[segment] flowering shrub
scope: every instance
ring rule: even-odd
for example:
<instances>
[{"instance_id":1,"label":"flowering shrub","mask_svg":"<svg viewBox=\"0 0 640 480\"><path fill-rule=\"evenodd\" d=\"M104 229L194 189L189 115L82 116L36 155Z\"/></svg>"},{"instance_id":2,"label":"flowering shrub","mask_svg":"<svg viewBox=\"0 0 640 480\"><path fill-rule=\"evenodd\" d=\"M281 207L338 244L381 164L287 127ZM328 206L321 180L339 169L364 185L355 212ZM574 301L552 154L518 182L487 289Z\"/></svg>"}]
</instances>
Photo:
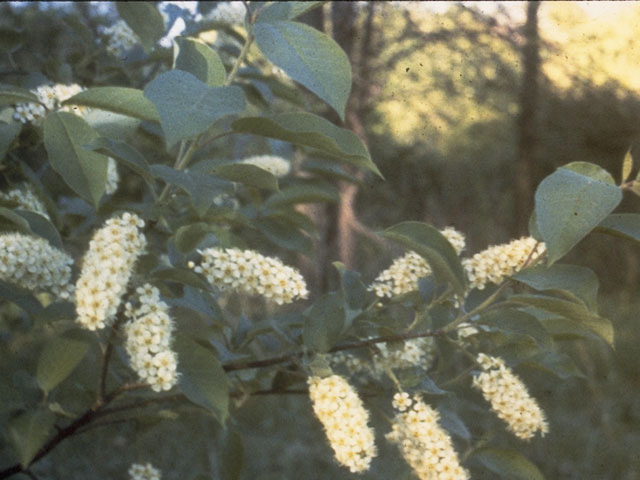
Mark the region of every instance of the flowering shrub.
<instances>
[{"instance_id":1,"label":"flowering shrub","mask_svg":"<svg viewBox=\"0 0 640 480\"><path fill-rule=\"evenodd\" d=\"M640 215L612 213L635 180L617 185L607 171L584 161L567 164L546 178L537 189L529 236L473 254L466 249L464 232L417 222L401 222L380 233L407 251L372 280L335 262L337 283L324 292L303 276L302 255L316 262L309 237L316 234L316 221L301 204L339 201L332 183L353 173L382 176L360 137L326 118L344 118L352 80L348 57L333 39L296 19L321 2L219 2L212 10L190 15L181 36L167 37L176 19L149 2L118 2L119 21L108 26L74 25L96 44L85 45L87 57L60 71L44 69L52 78L37 85L19 78L0 87L3 186L0 214L4 231L0 237L0 296L3 300L2 337L11 401L0 398L0 421L7 440L1 451L0 478L37 472L63 443L83 442L75 437L93 428L126 423L122 436L142 432L154 422L181 422L194 417L201 426L216 421L218 448L210 448L208 434L190 435L188 450L195 455L209 448L202 465L171 474L176 477L239 478L243 460L249 462L235 418L252 396L304 394L306 415L318 417L315 427L345 474L376 471L377 462L398 460L398 477L412 472L422 479L466 479L490 473L542 479L539 469L522 454L512 436L534 443L554 428L554 417L545 415L539 384L527 378L528 366L560 375L573 375L571 357L557 349L557 337L595 337L612 345L614 327L597 312L597 278L588 268L558 262L591 231L640 240ZM123 458L132 479L158 479L162 469ZM21 362L26 348L37 363ZM158 453L153 464L171 465ZM171 50L157 42L169 38ZM378 447L386 439L394 449Z\"/></svg>"}]
</instances>

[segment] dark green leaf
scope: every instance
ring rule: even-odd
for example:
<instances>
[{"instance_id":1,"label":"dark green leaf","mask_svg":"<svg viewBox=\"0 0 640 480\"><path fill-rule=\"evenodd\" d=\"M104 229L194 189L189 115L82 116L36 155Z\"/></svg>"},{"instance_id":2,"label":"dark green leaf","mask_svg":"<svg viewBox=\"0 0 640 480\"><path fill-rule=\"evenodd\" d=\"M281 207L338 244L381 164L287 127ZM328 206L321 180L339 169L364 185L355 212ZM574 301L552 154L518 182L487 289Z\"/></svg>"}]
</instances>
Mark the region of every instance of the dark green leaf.
<instances>
[{"instance_id":1,"label":"dark green leaf","mask_svg":"<svg viewBox=\"0 0 640 480\"><path fill-rule=\"evenodd\" d=\"M211 87L191 74L178 70L174 70L159 75L145 87L144 95L152 101L158 110L162 127L165 134L168 147L170 148L182 139L192 138L205 131L217 120L225 116L242 112L245 108L245 97L241 88L236 86Z\"/></svg>"},{"instance_id":2,"label":"dark green leaf","mask_svg":"<svg viewBox=\"0 0 640 480\"><path fill-rule=\"evenodd\" d=\"M39 104L40 102L36 95L28 90L11 85L4 84L0 84L0 105L11 105L21 103L34 103Z\"/></svg>"},{"instance_id":3,"label":"dark green leaf","mask_svg":"<svg viewBox=\"0 0 640 480\"><path fill-rule=\"evenodd\" d=\"M545 348L551 348L552 345L550 336L543 326L535 317L524 312L513 309L504 308L502 309L489 311L481 316L477 323L489 326L502 332L507 334L524 335L529 337L536 341L539 346Z\"/></svg>"},{"instance_id":4,"label":"dark green leaf","mask_svg":"<svg viewBox=\"0 0 640 480\"><path fill-rule=\"evenodd\" d=\"M164 19L158 10L152 2L116 2L117 9L120 16L140 39L142 44L146 51L150 51L164 34Z\"/></svg>"},{"instance_id":5,"label":"dark green leaf","mask_svg":"<svg viewBox=\"0 0 640 480\"><path fill-rule=\"evenodd\" d=\"M9 421L7 430L8 438L18 455L18 457L23 468L27 467L47 440L52 429L55 423L55 417L54 413L47 409L41 409L27 412Z\"/></svg>"},{"instance_id":6,"label":"dark green leaf","mask_svg":"<svg viewBox=\"0 0 640 480\"><path fill-rule=\"evenodd\" d=\"M301 168L316 174L331 178L335 178L340 180L344 180L355 184L362 185L363 181L348 173L341 167L332 162L316 158L305 162L301 166Z\"/></svg>"},{"instance_id":7,"label":"dark green leaf","mask_svg":"<svg viewBox=\"0 0 640 480\"><path fill-rule=\"evenodd\" d=\"M12 302L34 317L42 311L42 306L38 300L33 296L31 292L27 290L12 284L0 281L0 297Z\"/></svg>"},{"instance_id":8,"label":"dark green leaf","mask_svg":"<svg viewBox=\"0 0 640 480\"><path fill-rule=\"evenodd\" d=\"M580 371L571 357L561 353L550 351L548 351L524 361L524 364L531 367L549 372L564 380L565 379L576 377L584 377L584 374Z\"/></svg>"},{"instance_id":9,"label":"dark green leaf","mask_svg":"<svg viewBox=\"0 0 640 480\"><path fill-rule=\"evenodd\" d=\"M226 77L226 70L218 54L205 43L197 39L182 37L178 37L174 39L174 68L191 73L197 78L203 82L211 86L221 86L225 83Z\"/></svg>"},{"instance_id":10,"label":"dark green leaf","mask_svg":"<svg viewBox=\"0 0 640 480\"><path fill-rule=\"evenodd\" d=\"M564 255L603 220L619 203L622 198L621 190L615 184L612 177L604 170L595 165L583 162L575 162L560 168L541 182L535 194L535 209L538 228L546 244L549 264L553 263Z\"/></svg>"},{"instance_id":11,"label":"dark green leaf","mask_svg":"<svg viewBox=\"0 0 640 480\"><path fill-rule=\"evenodd\" d=\"M145 157L132 147L123 142L104 137L99 137L92 142L88 147L99 152L113 157L142 177L149 185L153 185L154 179L150 169L150 166Z\"/></svg>"},{"instance_id":12,"label":"dark green leaf","mask_svg":"<svg viewBox=\"0 0 640 480\"><path fill-rule=\"evenodd\" d=\"M289 250L298 251L306 255L311 255L312 247L311 239L297 228L289 219L279 216L269 216L267 217L261 217L253 221L252 225L265 235L267 239L279 247Z\"/></svg>"},{"instance_id":13,"label":"dark green leaf","mask_svg":"<svg viewBox=\"0 0 640 480\"><path fill-rule=\"evenodd\" d=\"M229 381L218 359L212 350L203 347L190 337L183 335L177 335L174 348L178 356L178 368L180 373L179 382L180 389L192 402L212 412L221 424L225 423L228 415L229 393Z\"/></svg>"},{"instance_id":14,"label":"dark green leaf","mask_svg":"<svg viewBox=\"0 0 640 480\"><path fill-rule=\"evenodd\" d=\"M354 319L360 314L367 305L370 295L361 280L361 275L357 272L346 270L345 266L339 262L334 262L333 265L338 271L340 275L341 292L343 297L343 307L345 315L345 328L349 328Z\"/></svg>"},{"instance_id":15,"label":"dark green leaf","mask_svg":"<svg viewBox=\"0 0 640 480\"><path fill-rule=\"evenodd\" d=\"M21 131L21 123L17 122L7 123L9 124L0 123L0 161L3 160L12 143Z\"/></svg>"},{"instance_id":16,"label":"dark green leaf","mask_svg":"<svg viewBox=\"0 0 640 480\"><path fill-rule=\"evenodd\" d=\"M182 226L177 229L174 235L174 242L178 250L182 253L187 253L193 251L197 246L205 237L208 234L214 231L214 228L208 224L203 222L196 223Z\"/></svg>"},{"instance_id":17,"label":"dark green leaf","mask_svg":"<svg viewBox=\"0 0 640 480\"><path fill-rule=\"evenodd\" d=\"M467 441L471 439L471 434L470 432L464 423L458 416L457 414L447 409L438 408L440 415L440 420L439 422L446 431L451 433Z\"/></svg>"},{"instance_id":18,"label":"dark green leaf","mask_svg":"<svg viewBox=\"0 0 640 480\"><path fill-rule=\"evenodd\" d=\"M573 293L580 299L585 302L590 309L595 311L597 307L597 296L599 285L598 279L596 275L591 269L582 266L563 264L555 264L549 267L540 266L526 269L513 276L513 278L539 291L552 290L567 290Z\"/></svg>"},{"instance_id":19,"label":"dark green leaf","mask_svg":"<svg viewBox=\"0 0 640 480\"><path fill-rule=\"evenodd\" d=\"M98 137L97 133L81 118L73 114L65 112L48 114L44 122L44 143L52 167L77 194L96 205L104 193L106 180L107 166L107 157L101 154L87 150L81 146L89 144Z\"/></svg>"},{"instance_id":20,"label":"dark green leaf","mask_svg":"<svg viewBox=\"0 0 640 480\"><path fill-rule=\"evenodd\" d=\"M332 185L319 185L308 184L306 185L294 185L286 188L271 196L265 203L265 207L273 208L282 207L288 205L297 204L327 202L337 202L339 198L337 190Z\"/></svg>"},{"instance_id":21,"label":"dark green leaf","mask_svg":"<svg viewBox=\"0 0 640 480\"><path fill-rule=\"evenodd\" d=\"M336 126L324 118L305 112L291 112L278 114L267 117L249 117L236 120L232 125L233 130L237 132L258 135L285 141L295 144L314 148L339 159L344 162L369 170L382 177L381 173L372 161L369 153L359 137L352 132Z\"/></svg>"},{"instance_id":22,"label":"dark green leaf","mask_svg":"<svg viewBox=\"0 0 640 480\"><path fill-rule=\"evenodd\" d=\"M289 21L256 22L253 29L257 44L262 52L271 62L284 70L292 79L300 83L327 103L344 119L345 108L351 88L351 68L348 57L336 42L326 35L305 24Z\"/></svg>"},{"instance_id":23,"label":"dark green leaf","mask_svg":"<svg viewBox=\"0 0 640 480\"><path fill-rule=\"evenodd\" d=\"M216 166L212 171L213 174L221 178L254 187L274 191L278 191L278 179L273 175L267 171L254 165L238 163L233 164L227 164Z\"/></svg>"},{"instance_id":24,"label":"dark green leaf","mask_svg":"<svg viewBox=\"0 0 640 480\"><path fill-rule=\"evenodd\" d=\"M145 98L141 90L124 87L95 87L82 91L64 102L65 105L70 104L81 105L93 108L100 109L145 120L152 122L159 122L160 118L156 109L152 102Z\"/></svg>"},{"instance_id":25,"label":"dark green leaf","mask_svg":"<svg viewBox=\"0 0 640 480\"><path fill-rule=\"evenodd\" d=\"M309 11L322 5L323 1L310 1L306 2L298 1L290 1L286 2L273 2L265 8L261 10L257 18L257 23L264 22L271 22L285 20L292 20Z\"/></svg>"},{"instance_id":26,"label":"dark green leaf","mask_svg":"<svg viewBox=\"0 0 640 480\"><path fill-rule=\"evenodd\" d=\"M224 433L224 437L222 440L224 444L219 456L221 462L220 467L220 478L231 480L236 480L240 479L244 464L244 449L242 437L236 430L229 429Z\"/></svg>"},{"instance_id":27,"label":"dark green leaf","mask_svg":"<svg viewBox=\"0 0 640 480\"><path fill-rule=\"evenodd\" d=\"M27 221L31 232L49 241L50 244L59 249L63 250L63 246L61 238L57 230L50 220L40 214L30 211L17 209L13 211Z\"/></svg>"},{"instance_id":28,"label":"dark green leaf","mask_svg":"<svg viewBox=\"0 0 640 480\"><path fill-rule=\"evenodd\" d=\"M497 474L502 478L510 480L544 480L543 475L535 465L515 450L492 448L484 448L475 451L473 457L493 473Z\"/></svg>"},{"instance_id":29,"label":"dark green leaf","mask_svg":"<svg viewBox=\"0 0 640 480\"><path fill-rule=\"evenodd\" d=\"M27 220L15 211L11 209L3 207L0 207L0 217L5 221L1 222L4 224L8 224L7 226L3 225L3 229L15 230L27 234L32 233L31 229Z\"/></svg>"},{"instance_id":30,"label":"dark green leaf","mask_svg":"<svg viewBox=\"0 0 640 480\"><path fill-rule=\"evenodd\" d=\"M89 347L87 343L69 338L61 337L56 337L47 342L39 358L37 369L36 378L42 390L47 394L62 381L69 376L84 357Z\"/></svg>"},{"instance_id":31,"label":"dark green leaf","mask_svg":"<svg viewBox=\"0 0 640 480\"><path fill-rule=\"evenodd\" d=\"M209 290L210 286L201 276L190 270L174 268L172 267L167 267L155 270L150 274L152 279L162 280L166 281L179 283L185 285L189 285L202 290Z\"/></svg>"},{"instance_id":32,"label":"dark green leaf","mask_svg":"<svg viewBox=\"0 0 640 480\"><path fill-rule=\"evenodd\" d=\"M621 214L612 214L605 218L595 230L599 232L628 239L640 243L640 215L631 213L623 213Z\"/></svg>"},{"instance_id":33,"label":"dark green leaf","mask_svg":"<svg viewBox=\"0 0 640 480\"><path fill-rule=\"evenodd\" d=\"M305 346L314 352L324 353L333 347L339 338L345 326L345 314L343 308L343 302L342 297L334 293L330 293L322 296L310 307L303 314L304 320L303 341Z\"/></svg>"},{"instance_id":34,"label":"dark green leaf","mask_svg":"<svg viewBox=\"0 0 640 480\"><path fill-rule=\"evenodd\" d=\"M420 222L403 222L385 230L382 235L399 243L422 256L429 264L436 279L441 283L450 283L459 294L464 294L466 281L464 272L457 254L449 242L438 230L431 226Z\"/></svg>"}]
</instances>

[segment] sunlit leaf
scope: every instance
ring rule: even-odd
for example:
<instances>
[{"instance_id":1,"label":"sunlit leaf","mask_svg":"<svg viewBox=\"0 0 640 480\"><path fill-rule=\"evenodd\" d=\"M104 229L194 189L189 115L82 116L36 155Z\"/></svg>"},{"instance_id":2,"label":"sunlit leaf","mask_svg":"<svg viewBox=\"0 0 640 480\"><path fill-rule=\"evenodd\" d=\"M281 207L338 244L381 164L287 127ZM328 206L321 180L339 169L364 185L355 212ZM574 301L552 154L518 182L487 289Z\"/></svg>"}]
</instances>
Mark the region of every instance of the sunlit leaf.
<instances>
[{"instance_id":1,"label":"sunlit leaf","mask_svg":"<svg viewBox=\"0 0 640 480\"><path fill-rule=\"evenodd\" d=\"M79 93L64 102L65 105L69 104L85 106L117 113L152 122L159 122L160 120L158 113L153 103L146 98L141 90L125 87L113 87L96 87L90 88Z\"/></svg>"}]
</instances>

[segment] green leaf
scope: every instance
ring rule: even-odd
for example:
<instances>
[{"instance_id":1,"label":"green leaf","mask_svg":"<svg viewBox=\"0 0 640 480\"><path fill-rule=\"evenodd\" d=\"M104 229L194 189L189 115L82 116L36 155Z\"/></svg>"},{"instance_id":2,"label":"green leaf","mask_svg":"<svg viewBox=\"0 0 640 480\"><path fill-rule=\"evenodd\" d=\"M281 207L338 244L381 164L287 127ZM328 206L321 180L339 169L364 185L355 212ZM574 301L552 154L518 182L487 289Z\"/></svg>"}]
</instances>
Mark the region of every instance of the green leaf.
<instances>
[{"instance_id":1,"label":"green leaf","mask_svg":"<svg viewBox=\"0 0 640 480\"><path fill-rule=\"evenodd\" d=\"M117 9L120 16L140 39L143 46L146 51L150 51L164 34L164 21L162 16L152 2L116 2Z\"/></svg>"},{"instance_id":2,"label":"green leaf","mask_svg":"<svg viewBox=\"0 0 640 480\"><path fill-rule=\"evenodd\" d=\"M20 133L22 124L18 122L13 122L8 124L0 123L0 161L3 160L12 143L19 134Z\"/></svg>"},{"instance_id":3,"label":"green leaf","mask_svg":"<svg viewBox=\"0 0 640 480\"><path fill-rule=\"evenodd\" d=\"M524 312L513 309L504 308L497 310L492 310L482 315L478 321L479 324L487 325L507 334L524 335L536 341L539 346L543 348L551 348L552 344L550 335L539 321L535 317Z\"/></svg>"},{"instance_id":4,"label":"green leaf","mask_svg":"<svg viewBox=\"0 0 640 480\"><path fill-rule=\"evenodd\" d=\"M633 158L631 154L631 149L629 149L625 155L624 160L623 158L621 177L621 182L625 182L629 179L631 172L633 168Z\"/></svg>"},{"instance_id":5,"label":"green leaf","mask_svg":"<svg viewBox=\"0 0 640 480\"><path fill-rule=\"evenodd\" d=\"M211 87L188 72L174 70L159 75L145 87L144 95L154 103L160 115L160 122L166 138L168 149L184 138L192 138L205 131L217 120L225 116L242 112L245 108L245 98L243 90L236 86Z\"/></svg>"},{"instance_id":6,"label":"green leaf","mask_svg":"<svg viewBox=\"0 0 640 480\"><path fill-rule=\"evenodd\" d=\"M304 320L303 339L304 345L311 350L320 353L324 353L330 350L337 342L345 326L345 314L343 308L343 301L340 295L333 292L322 296L310 307L303 314Z\"/></svg>"},{"instance_id":7,"label":"green leaf","mask_svg":"<svg viewBox=\"0 0 640 480\"><path fill-rule=\"evenodd\" d=\"M354 319L361 313L366 306L371 296L362 282L360 273L347 270L341 262L334 262L333 265L338 271L340 278L341 291L343 299L343 307L345 315L345 328L349 328Z\"/></svg>"},{"instance_id":8,"label":"green leaf","mask_svg":"<svg viewBox=\"0 0 640 480\"><path fill-rule=\"evenodd\" d=\"M300 252L310 257L312 250L312 243L310 238L298 229L298 227L290 219L283 216L275 215L261 217L256 219L252 222L252 226L259 230L266 238L277 246L286 249Z\"/></svg>"},{"instance_id":9,"label":"green leaf","mask_svg":"<svg viewBox=\"0 0 640 480\"><path fill-rule=\"evenodd\" d=\"M530 367L545 371L553 374L563 380L576 377L584 378L584 374L580 371L571 357L561 353L550 351L548 351L526 360L524 364Z\"/></svg>"},{"instance_id":10,"label":"green leaf","mask_svg":"<svg viewBox=\"0 0 640 480\"><path fill-rule=\"evenodd\" d=\"M37 369L36 378L42 390L47 394L62 381L68 377L84 357L89 347L87 343L78 340L62 337L56 337L49 341L45 346L39 358Z\"/></svg>"},{"instance_id":11,"label":"green leaf","mask_svg":"<svg viewBox=\"0 0 640 480\"><path fill-rule=\"evenodd\" d=\"M4 84L0 84L0 105L11 105L21 103L33 103L40 104L38 97L33 93L28 90L11 85Z\"/></svg>"},{"instance_id":12,"label":"green leaf","mask_svg":"<svg viewBox=\"0 0 640 480\"><path fill-rule=\"evenodd\" d=\"M515 450L494 448L485 448L474 451L473 457L489 470L503 478L510 480L544 480L543 475L535 465Z\"/></svg>"},{"instance_id":13,"label":"green leaf","mask_svg":"<svg viewBox=\"0 0 640 480\"><path fill-rule=\"evenodd\" d=\"M178 356L178 366L180 374L179 381L179 386L183 393L194 403L212 412L221 424L225 423L228 415L229 393L229 381L218 359L213 352L197 343L193 338L179 334L176 338L174 348Z\"/></svg>"},{"instance_id":14,"label":"green leaf","mask_svg":"<svg viewBox=\"0 0 640 480\"><path fill-rule=\"evenodd\" d=\"M14 210L14 212L26 220L28 223L30 231L36 235L48 240L50 244L61 250L64 249L60 235L58 231L50 220L38 213L19 209Z\"/></svg>"},{"instance_id":15,"label":"green leaf","mask_svg":"<svg viewBox=\"0 0 640 480\"><path fill-rule=\"evenodd\" d=\"M369 152L357 135L350 131L336 126L327 120L314 114L303 112L288 112L265 117L249 117L240 119L233 122L232 127L235 132L258 135L285 141L298 145L310 147L320 150L349 164L372 171L382 178L382 175L371 159Z\"/></svg>"},{"instance_id":16,"label":"green leaf","mask_svg":"<svg viewBox=\"0 0 640 480\"><path fill-rule=\"evenodd\" d=\"M611 214L600 223L596 229L599 232L631 240L640 243L640 215L631 213L623 213L621 214Z\"/></svg>"},{"instance_id":17,"label":"green leaf","mask_svg":"<svg viewBox=\"0 0 640 480\"><path fill-rule=\"evenodd\" d=\"M340 116L344 120L345 109L351 89L351 67L347 55L332 38L303 23L284 21L261 22L254 24L253 31L257 44L262 52L268 60L285 71L293 80L297 81L330 105Z\"/></svg>"},{"instance_id":18,"label":"green leaf","mask_svg":"<svg viewBox=\"0 0 640 480\"><path fill-rule=\"evenodd\" d=\"M210 286L203 277L190 270L169 267L161 268L153 271L150 275L152 279L178 283L191 286L206 291L210 289Z\"/></svg>"},{"instance_id":19,"label":"green leaf","mask_svg":"<svg viewBox=\"0 0 640 480\"><path fill-rule=\"evenodd\" d=\"M154 182L154 178L151 172L150 166L145 157L132 147L123 142L104 137L98 137L87 147L100 153L111 156L142 177L147 183L152 186Z\"/></svg>"},{"instance_id":20,"label":"green leaf","mask_svg":"<svg viewBox=\"0 0 640 480\"><path fill-rule=\"evenodd\" d=\"M227 164L216 166L212 171L213 174L221 178L254 187L274 191L278 191L278 179L273 175L267 171L254 165L236 163L234 164Z\"/></svg>"},{"instance_id":21,"label":"green leaf","mask_svg":"<svg viewBox=\"0 0 640 480\"><path fill-rule=\"evenodd\" d=\"M614 340L614 330L611 322L607 319L598 316L590 312L586 304L564 299L549 296L539 295L514 295L508 299L513 302L531 306L562 317L580 326L588 329L602 338L608 343L613 346Z\"/></svg>"},{"instance_id":22,"label":"green leaf","mask_svg":"<svg viewBox=\"0 0 640 480\"><path fill-rule=\"evenodd\" d=\"M137 89L124 87L94 87L81 92L63 102L64 105L71 104L80 105L112 112L133 117L152 122L159 122L160 118L154 104L146 98L144 96L142 91Z\"/></svg>"},{"instance_id":23,"label":"green leaf","mask_svg":"<svg viewBox=\"0 0 640 480\"><path fill-rule=\"evenodd\" d=\"M294 204L316 203L323 202L338 202L339 198L337 190L333 186L327 185L317 185L309 184L307 185L296 185L288 187L271 196L265 203L265 207L272 208L276 208Z\"/></svg>"},{"instance_id":24,"label":"green leaf","mask_svg":"<svg viewBox=\"0 0 640 480\"><path fill-rule=\"evenodd\" d=\"M595 165L583 162L575 162L560 168L541 182L535 194L535 209L539 231L546 244L549 265L553 263L564 255L613 211L622 199L622 192L615 184L612 177L606 171Z\"/></svg>"},{"instance_id":25,"label":"green leaf","mask_svg":"<svg viewBox=\"0 0 640 480\"><path fill-rule=\"evenodd\" d=\"M285 2L274 2L267 6L259 12L256 23L265 22L271 22L285 20L292 20L322 5L323 1L310 1L306 2L298 1L289 1Z\"/></svg>"},{"instance_id":26,"label":"green leaf","mask_svg":"<svg viewBox=\"0 0 640 480\"><path fill-rule=\"evenodd\" d=\"M585 302L590 309L595 311L597 307L597 296L599 285L598 279L596 275L591 269L582 266L565 264L555 264L549 267L540 266L526 269L513 276L513 278L539 291L554 290L567 290L573 293L580 299Z\"/></svg>"},{"instance_id":27,"label":"green leaf","mask_svg":"<svg viewBox=\"0 0 640 480\"><path fill-rule=\"evenodd\" d=\"M242 437L236 430L230 429L223 433L222 441L224 445L219 456L220 462L220 478L231 480L237 480L241 478L244 464L244 449Z\"/></svg>"},{"instance_id":28,"label":"green leaf","mask_svg":"<svg viewBox=\"0 0 640 480\"><path fill-rule=\"evenodd\" d=\"M215 231L215 228L206 223L202 222L192 224L184 225L176 230L173 238L177 249L182 253L188 253L194 250L200 242L204 239L206 235Z\"/></svg>"},{"instance_id":29,"label":"green leaf","mask_svg":"<svg viewBox=\"0 0 640 480\"><path fill-rule=\"evenodd\" d=\"M0 281L0 297L12 302L21 308L32 316L38 315L42 310L42 306L39 301L35 298L31 292L16 285L6 282Z\"/></svg>"},{"instance_id":30,"label":"green leaf","mask_svg":"<svg viewBox=\"0 0 640 480\"><path fill-rule=\"evenodd\" d=\"M45 444L55 423L55 417L54 413L47 409L40 409L33 411L28 411L9 421L7 429L8 438L18 455L21 466L25 468L29 465L36 455L41 447Z\"/></svg>"},{"instance_id":31,"label":"green leaf","mask_svg":"<svg viewBox=\"0 0 640 480\"><path fill-rule=\"evenodd\" d=\"M403 222L389 228L382 233L383 236L391 239L414 251L424 258L430 266L437 281L441 283L450 283L458 294L463 295L466 289L466 281L464 272L457 254L449 242L438 230L431 226L420 222Z\"/></svg>"},{"instance_id":32,"label":"green leaf","mask_svg":"<svg viewBox=\"0 0 640 480\"><path fill-rule=\"evenodd\" d=\"M202 41L197 39L182 37L176 37L174 40L174 63L173 68L188 72L192 74L201 81L211 86L221 86L225 83L226 77L226 70L218 54Z\"/></svg>"},{"instance_id":33,"label":"green leaf","mask_svg":"<svg viewBox=\"0 0 640 480\"><path fill-rule=\"evenodd\" d=\"M107 164L107 156L82 148L83 145L89 144L98 137L97 133L81 118L73 114L65 112L57 112L48 115L44 122L44 143L52 167L76 193L96 206L104 193L106 180Z\"/></svg>"}]
</instances>

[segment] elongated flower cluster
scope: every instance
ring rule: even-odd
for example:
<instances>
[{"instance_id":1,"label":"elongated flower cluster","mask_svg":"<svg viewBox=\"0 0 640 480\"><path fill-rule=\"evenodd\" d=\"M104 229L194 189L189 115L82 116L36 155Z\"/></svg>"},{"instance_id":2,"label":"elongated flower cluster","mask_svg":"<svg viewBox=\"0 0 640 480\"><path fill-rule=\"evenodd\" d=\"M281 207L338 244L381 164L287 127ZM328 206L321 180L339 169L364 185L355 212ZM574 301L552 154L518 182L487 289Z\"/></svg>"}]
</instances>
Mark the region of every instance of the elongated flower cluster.
<instances>
[{"instance_id":1,"label":"elongated flower cluster","mask_svg":"<svg viewBox=\"0 0 640 480\"><path fill-rule=\"evenodd\" d=\"M199 273L204 274L210 283L221 290L235 290L252 295L261 295L279 305L292 302L297 299L305 298L308 294L305 281L299 272L293 268L285 265L278 258L266 257L252 250L242 250L235 248L209 248L200 252L202 256L201 264L196 266L192 262L188 265Z\"/></svg>"},{"instance_id":2,"label":"elongated flower cluster","mask_svg":"<svg viewBox=\"0 0 640 480\"><path fill-rule=\"evenodd\" d=\"M370 361L345 352L336 352L329 359L333 366L344 365L348 371L350 375L360 380L365 380L369 377L378 380L385 376L388 369L394 370L411 367L417 367L426 370L430 367L433 357L432 347L434 339L425 337L407 340L399 348L391 348L385 343L377 343L377 350L371 357Z\"/></svg>"},{"instance_id":3,"label":"elongated flower cluster","mask_svg":"<svg viewBox=\"0 0 640 480\"><path fill-rule=\"evenodd\" d=\"M44 116L47 111L66 111L82 115L88 111L87 107L71 106L61 106L63 102L85 89L77 84L60 84L50 85L44 84L31 91L37 96L40 103L22 103L15 106L13 117L14 119L23 123L34 123Z\"/></svg>"},{"instance_id":4,"label":"elongated flower cluster","mask_svg":"<svg viewBox=\"0 0 640 480\"><path fill-rule=\"evenodd\" d=\"M120 179L117 167L116 161L112 158L108 156L107 171L107 175L105 187L105 193L109 195L115 193L116 189L117 190Z\"/></svg>"},{"instance_id":5,"label":"elongated flower cluster","mask_svg":"<svg viewBox=\"0 0 640 480\"><path fill-rule=\"evenodd\" d=\"M379 297L390 297L414 291L418 289L418 283L419 279L430 275L432 271L426 260L415 252L411 251L403 256L395 260L391 266L382 272L369 287ZM464 235L451 227L447 227L441 232L453 246L458 255L465 248L465 240Z\"/></svg>"},{"instance_id":6,"label":"elongated flower cluster","mask_svg":"<svg viewBox=\"0 0 640 480\"><path fill-rule=\"evenodd\" d=\"M411 398L406 392L394 394L393 406L398 412L393 421L392 431L387 434L386 438L391 442L397 444L401 451L403 457L421 480L466 480L470 478L469 474L460 464L458 456L453 447L450 436L438 424L439 416L438 412L423 402L417 395Z\"/></svg>"},{"instance_id":7,"label":"elongated flower cluster","mask_svg":"<svg viewBox=\"0 0 640 480\"><path fill-rule=\"evenodd\" d=\"M228 2L218 2L215 8L210 11L205 17L206 20L232 25L243 25L246 13L246 9L242 1L230 1Z\"/></svg>"},{"instance_id":8,"label":"elongated flower cluster","mask_svg":"<svg viewBox=\"0 0 640 480\"><path fill-rule=\"evenodd\" d=\"M544 413L536 402L529 394L525 385L505 364L503 360L497 357L493 357L480 353L476 359L481 366L484 371L475 377L472 385L482 391L484 398L491 403L491 407L501 419L507 423L508 427L517 437L527 440L531 438L539 431L543 437L549 429Z\"/></svg>"},{"instance_id":9,"label":"elongated flower cluster","mask_svg":"<svg viewBox=\"0 0 640 480\"><path fill-rule=\"evenodd\" d=\"M19 233L7 233L0 236L0 280L12 283L34 292L48 291L64 300L71 297L73 290L73 286L70 282L72 259L69 255L50 245L46 240Z\"/></svg>"},{"instance_id":10,"label":"elongated flower cluster","mask_svg":"<svg viewBox=\"0 0 640 480\"><path fill-rule=\"evenodd\" d=\"M106 49L109 54L116 57L121 57L135 46L139 41L138 37L128 25L122 19L108 27L103 29L102 33L109 38L108 39Z\"/></svg>"},{"instance_id":11,"label":"elongated flower cluster","mask_svg":"<svg viewBox=\"0 0 640 480\"><path fill-rule=\"evenodd\" d=\"M84 258L81 273L76 285L75 297L78 316L77 321L84 327L90 330L102 329L113 320L119 306L132 272L135 262L146 246L146 239L144 235L139 229L144 226L144 222L135 214L125 213L107 220L103 227L95 233L90 243L89 249Z\"/></svg>"},{"instance_id":12,"label":"elongated flower cluster","mask_svg":"<svg viewBox=\"0 0 640 480\"><path fill-rule=\"evenodd\" d=\"M128 472L131 480L161 480L161 472L149 463L143 464L135 463L131 465L131 466Z\"/></svg>"},{"instance_id":13,"label":"elongated flower cluster","mask_svg":"<svg viewBox=\"0 0 640 480\"><path fill-rule=\"evenodd\" d=\"M505 244L493 246L481 252L477 253L472 257L462 261L471 288L484 289L487 283L499 284L507 277L519 272L528 260L530 264L539 258L546 250L545 244L537 241L531 237L524 237Z\"/></svg>"},{"instance_id":14,"label":"elongated flower cluster","mask_svg":"<svg viewBox=\"0 0 640 480\"><path fill-rule=\"evenodd\" d=\"M272 155L261 155L259 156L253 156L242 160L241 163L254 165L268 172L277 177L284 177L290 172L291 166L290 162L281 157Z\"/></svg>"},{"instance_id":15,"label":"elongated flower cluster","mask_svg":"<svg viewBox=\"0 0 640 480\"><path fill-rule=\"evenodd\" d=\"M369 414L355 391L344 378L337 375L333 375L325 378L315 377L308 378L310 400L311 399L314 412L324 427L329 442L334 452L336 460L342 465L348 467L351 472L361 472L369 469L371 460L377 453L374 441L374 431L368 426Z\"/></svg>"},{"instance_id":16,"label":"elongated flower cluster","mask_svg":"<svg viewBox=\"0 0 640 480\"><path fill-rule=\"evenodd\" d=\"M131 366L138 374L142 381L149 384L154 391L170 390L177 382L177 356L171 349L172 338L174 323L168 313L169 308L167 304L161 300L158 289L148 283L136 290L139 304L136 308L130 303L126 303L125 314L129 320L125 326L126 341L125 347L130 359Z\"/></svg>"},{"instance_id":17,"label":"elongated flower cluster","mask_svg":"<svg viewBox=\"0 0 640 480\"><path fill-rule=\"evenodd\" d=\"M43 203L34 192L31 187L26 184L15 189L10 190L6 192L0 192L0 199L15 202L19 208L37 213L48 219L50 218Z\"/></svg>"}]
</instances>

